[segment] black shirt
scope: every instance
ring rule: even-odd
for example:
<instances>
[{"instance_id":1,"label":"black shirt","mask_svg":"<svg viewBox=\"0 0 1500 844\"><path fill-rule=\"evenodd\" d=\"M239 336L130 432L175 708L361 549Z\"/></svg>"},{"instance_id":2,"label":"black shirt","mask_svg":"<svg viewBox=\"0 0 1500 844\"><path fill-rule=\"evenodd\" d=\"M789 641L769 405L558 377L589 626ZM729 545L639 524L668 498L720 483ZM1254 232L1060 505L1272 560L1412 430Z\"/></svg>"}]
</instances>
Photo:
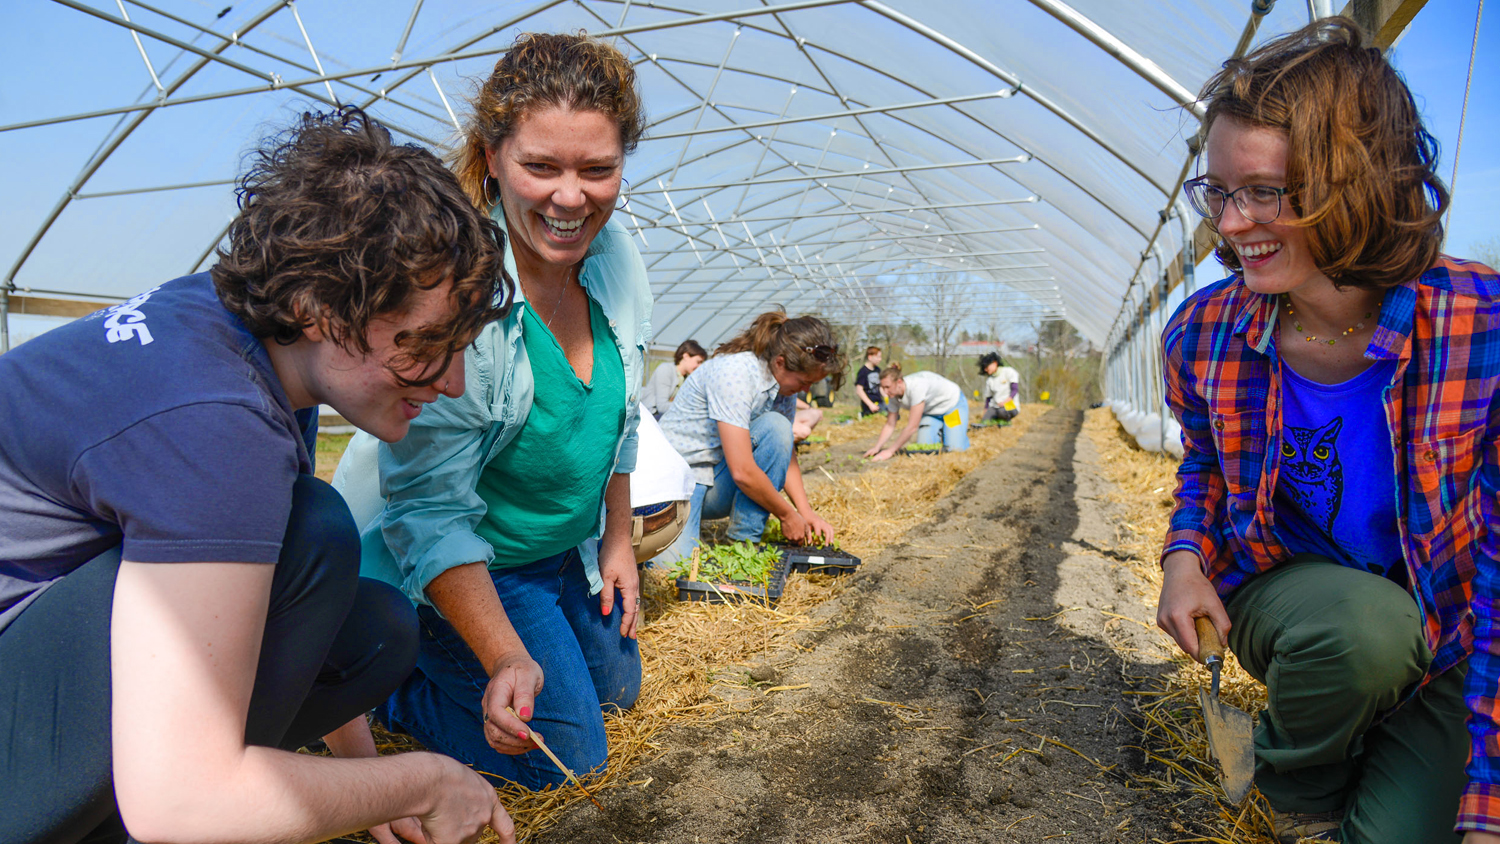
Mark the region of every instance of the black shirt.
<instances>
[{"instance_id":1,"label":"black shirt","mask_svg":"<svg viewBox=\"0 0 1500 844\"><path fill-rule=\"evenodd\" d=\"M856 384L862 387L867 397L873 402L878 404L883 400L880 388L880 369L867 364L859 370L856 377Z\"/></svg>"}]
</instances>

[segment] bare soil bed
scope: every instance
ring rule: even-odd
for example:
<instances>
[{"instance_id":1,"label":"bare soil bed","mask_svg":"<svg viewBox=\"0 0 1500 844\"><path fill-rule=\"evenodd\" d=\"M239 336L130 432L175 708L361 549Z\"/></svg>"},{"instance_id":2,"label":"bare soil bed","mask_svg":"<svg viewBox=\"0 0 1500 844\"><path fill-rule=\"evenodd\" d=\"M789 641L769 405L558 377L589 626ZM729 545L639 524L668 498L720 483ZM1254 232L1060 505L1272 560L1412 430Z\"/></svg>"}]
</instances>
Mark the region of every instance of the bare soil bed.
<instances>
[{"instance_id":1,"label":"bare soil bed","mask_svg":"<svg viewBox=\"0 0 1500 844\"><path fill-rule=\"evenodd\" d=\"M1079 436L1082 413L1054 409L1033 422L1016 445L969 474L939 505L934 516L864 563L847 592L816 608L823 629L797 634L797 648L766 654L730 692L732 713L675 724L650 740L658 755L601 792L604 814L585 802L572 804L536 841L611 844L709 844L713 842L1029 842L1044 841L1133 842L1206 840L1189 831L1209 828L1213 808L1184 790L1139 787L1143 777L1159 782L1172 776L1142 751L1134 701L1157 690L1169 656L1152 628L1151 592L1118 553L1117 522L1090 438ZM825 446L828 460L803 460L833 473L856 472L864 444Z\"/></svg>"}]
</instances>

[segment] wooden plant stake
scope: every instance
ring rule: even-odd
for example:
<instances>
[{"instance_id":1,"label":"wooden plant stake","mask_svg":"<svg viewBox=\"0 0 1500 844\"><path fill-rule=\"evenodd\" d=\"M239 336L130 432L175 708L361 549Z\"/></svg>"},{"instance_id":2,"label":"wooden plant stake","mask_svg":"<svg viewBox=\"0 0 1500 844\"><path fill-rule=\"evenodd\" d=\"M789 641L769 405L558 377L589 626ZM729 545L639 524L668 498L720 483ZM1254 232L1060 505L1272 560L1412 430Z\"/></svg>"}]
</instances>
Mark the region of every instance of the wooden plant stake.
<instances>
[{"instance_id":1,"label":"wooden plant stake","mask_svg":"<svg viewBox=\"0 0 1500 844\"><path fill-rule=\"evenodd\" d=\"M689 577L690 581L698 582L700 569L700 563L701 547L694 547L692 553Z\"/></svg>"},{"instance_id":2,"label":"wooden plant stake","mask_svg":"<svg viewBox=\"0 0 1500 844\"><path fill-rule=\"evenodd\" d=\"M587 789L577 777L546 745L541 737L528 729L528 736L543 752L559 770L563 772L568 779L576 785L601 812L606 811L603 806ZM507 711L519 718L520 716L511 708L507 706Z\"/></svg>"}]
</instances>

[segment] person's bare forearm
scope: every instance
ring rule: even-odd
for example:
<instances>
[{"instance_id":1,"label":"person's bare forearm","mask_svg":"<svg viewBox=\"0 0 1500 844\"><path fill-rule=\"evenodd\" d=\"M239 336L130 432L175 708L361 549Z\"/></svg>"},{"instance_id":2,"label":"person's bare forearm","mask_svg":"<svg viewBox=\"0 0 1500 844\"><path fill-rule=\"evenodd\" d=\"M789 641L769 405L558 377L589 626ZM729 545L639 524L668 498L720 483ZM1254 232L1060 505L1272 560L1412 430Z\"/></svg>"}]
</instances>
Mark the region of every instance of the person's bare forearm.
<instances>
[{"instance_id":1,"label":"person's bare forearm","mask_svg":"<svg viewBox=\"0 0 1500 844\"><path fill-rule=\"evenodd\" d=\"M341 758L360 758L373 757L379 755L365 714L361 714L334 731L326 735L323 739L334 756Z\"/></svg>"},{"instance_id":2,"label":"person's bare forearm","mask_svg":"<svg viewBox=\"0 0 1500 844\"><path fill-rule=\"evenodd\" d=\"M397 818L427 815L432 810L437 790L448 786L440 758L426 752L370 759L328 759L249 745L236 766L222 772L209 772L193 764L169 765L177 780L152 784L159 802L144 814L126 810L124 819L133 836L142 841L242 844L287 844L319 841L363 830Z\"/></svg>"},{"instance_id":3,"label":"person's bare forearm","mask_svg":"<svg viewBox=\"0 0 1500 844\"><path fill-rule=\"evenodd\" d=\"M891 437L895 430L897 417L895 414L890 414L882 428L873 450L879 451Z\"/></svg>"},{"instance_id":4,"label":"person's bare forearm","mask_svg":"<svg viewBox=\"0 0 1500 844\"><path fill-rule=\"evenodd\" d=\"M477 562L448 569L433 579L427 586L427 595L432 603L451 624L488 672L493 675L497 663L527 651L502 606L485 564Z\"/></svg>"},{"instance_id":5,"label":"person's bare forearm","mask_svg":"<svg viewBox=\"0 0 1500 844\"><path fill-rule=\"evenodd\" d=\"M807 497L799 464L794 454L789 464L784 485L785 491L797 511L806 518L816 514Z\"/></svg>"},{"instance_id":6,"label":"person's bare forearm","mask_svg":"<svg viewBox=\"0 0 1500 844\"><path fill-rule=\"evenodd\" d=\"M630 474L617 472L612 475L605 492L605 522L601 544L601 552L612 547L624 553L635 553L631 549L632 521L632 509L630 505Z\"/></svg>"},{"instance_id":7,"label":"person's bare forearm","mask_svg":"<svg viewBox=\"0 0 1500 844\"><path fill-rule=\"evenodd\" d=\"M244 744L245 718L252 691L274 567L242 563L180 563L169 566L124 561L117 576L111 620L111 725L115 795L126 826L136 840L159 842L315 842L401 818L418 816L434 842L452 843L476 833L490 819L495 795L482 778L453 760L428 754L411 754L385 759L326 759Z\"/></svg>"},{"instance_id":8,"label":"person's bare forearm","mask_svg":"<svg viewBox=\"0 0 1500 844\"><path fill-rule=\"evenodd\" d=\"M889 450L894 452L905 446L915 435L919 429L920 423L920 416L913 414L909 419L906 425L899 436L888 446Z\"/></svg>"},{"instance_id":9,"label":"person's bare forearm","mask_svg":"<svg viewBox=\"0 0 1500 844\"><path fill-rule=\"evenodd\" d=\"M745 471L744 476L734 475L734 480L738 488L758 504L777 517L783 519L790 513L796 512L791 503L774 486L767 475L752 463L750 470Z\"/></svg>"}]
</instances>

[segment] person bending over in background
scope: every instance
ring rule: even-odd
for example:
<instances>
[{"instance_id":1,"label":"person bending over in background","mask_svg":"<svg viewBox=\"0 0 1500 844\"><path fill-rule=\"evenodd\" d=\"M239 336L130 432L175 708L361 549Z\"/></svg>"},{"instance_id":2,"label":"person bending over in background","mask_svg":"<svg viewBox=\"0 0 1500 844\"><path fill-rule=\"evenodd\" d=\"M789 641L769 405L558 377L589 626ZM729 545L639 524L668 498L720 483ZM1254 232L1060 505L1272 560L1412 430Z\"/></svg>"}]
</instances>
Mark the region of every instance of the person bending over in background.
<instances>
[{"instance_id":1,"label":"person bending over in background","mask_svg":"<svg viewBox=\"0 0 1500 844\"><path fill-rule=\"evenodd\" d=\"M688 379L660 424L673 447L688 460L697 480L687 523L679 537L659 559L669 562L688 557L699 542L701 519L731 517L728 539L759 541L769 515L777 515L787 539L812 545L832 542L834 530L808 503L792 439L795 396L826 375L834 380L835 390L846 366L828 325L814 316L791 318L776 310L758 316L747 330L727 343Z\"/></svg>"},{"instance_id":2,"label":"person bending over in background","mask_svg":"<svg viewBox=\"0 0 1500 844\"><path fill-rule=\"evenodd\" d=\"M707 352L694 340L688 339L675 349L673 363L662 362L653 372L641 393L641 403L645 410L659 420L666 410L685 378L707 359Z\"/></svg>"},{"instance_id":3,"label":"person bending over in background","mask_svg":"<svg viewBox=\"0 0 1500 844\"><path fill-rule=\"evenodd\" d=\"M445 844L475 840L486 824L513 843L512 824L484 779L452 759L422 752L367 759L329 759L289 752L322 736L337 756L376 756L365 717L412 669L418 632L409 605L395 589L358 578L358 539L345 502L311 472L319 403L385 440L399 440L425 404L464 391L463 350L510 296L493 225L474 211L451 174L428 151L392 144L387 132L353 107L304 117L290 132L262 147L238 188L240 211L212 270L165 283L127 301L49 332L0 357L0 512L0 759L0 842L155 841L312 842L373 826L377 840L392 844L391 820L405 838Z\"/></svg>"},{"instance_id":4,"label":"person bending over in background","mask_svg":"<svg viewBox=\"0 0 1500 844\"><path fill-rule=\"evenodd\" d=\"M1163 358L1168 400L1182 425L1185 451L1165 546L1158 622L1190 656L1201 651L1194 620L1208 618L1251 675L1267 684L1268 704L1254 732L1255 782L1270 804L1280 841L1419 842L1500 841L1500 735L1495 712L1500 673L1494 602L1497 590L1496 496L1500 491L1500 279L1491 268L1439 255L1447 192L1435 172L1436 152L1409 91L1391 66L1348 18L1330 18L1265 44L1244 59L1231 61L1203 88L1206 167L1184 186L1190 202L1218 232L1217 256L1235 274L1188 297L1164 330Z\"/></svg>"},{"instance_id":5,"label":"person bending over in background","mask_svg":"<svg viewBox=\"0 0 1500 844\"><path fill-rule=\"evenodd\" d=\"M889 459L915 437L917 442L923 444L940 444L952 451L962 451L969 447L968 431L969 409L961 388L954 382L934 372L920 371L903 377L900 365L893 362L881 375L881 387L888 399L889 413L875 444L863 455L879 462ZM910 415L904 429L893 440L902 408L906 408Z\"/></svg>"},{"instance_id":6,"label":"person bending over in background","mask_svg":"<svg viewBox=\"0 0 1500 844\"><path fill-rule=\"evenodd\" d=\"M981 393L984 404L984 408L980 424L993 420L1008 421L1018 415L1019 407L1019 373L1013 368L1009 367L997 353L991 352L981 356L979 363L979 372L985 379Z\"/></svg>"},{"instance_id":7,"label":"person bending over in background","mask_svg":"<svg viewBox=\"0 0 1500 844\"><path fill-rule=\"evenodd\" d=\"M879 367L882 357L881 348L869 345L865 354L865 365L856 373L855 390L860 403L860 418L885 411L886 408L880 386L881 371Z\"/></svg>"},{"instance_id":8,"label":"person bending over in background","mask_svg":"<svg viewBox=\"0 0 1500 844\"><path fill-rule=\"evenodd\" d=\"M619 201L625 157L640 138L645 121L631 63L610 45L578 34L522 34L477 93L457 166L459 180L475 205L508 234L507 268L520 283L516 305L503 321L489 325L465 354L468 390L429 408L404 442L378 445L356 436L335 481L354 500L376 503L362 533L365 573L399 586L416 606L423 637L415 671L376 713L383 722L472 765L487 776L536 790L565 780L529 737L533 725L565 764L579 773L603 770L608 751L602 708L630 708L640 691L641 665L635 634L640 603L629 482L637 457L638 397L652 305L645 267L630 237L611 215Z\"/></svg>"}]
</instances>

